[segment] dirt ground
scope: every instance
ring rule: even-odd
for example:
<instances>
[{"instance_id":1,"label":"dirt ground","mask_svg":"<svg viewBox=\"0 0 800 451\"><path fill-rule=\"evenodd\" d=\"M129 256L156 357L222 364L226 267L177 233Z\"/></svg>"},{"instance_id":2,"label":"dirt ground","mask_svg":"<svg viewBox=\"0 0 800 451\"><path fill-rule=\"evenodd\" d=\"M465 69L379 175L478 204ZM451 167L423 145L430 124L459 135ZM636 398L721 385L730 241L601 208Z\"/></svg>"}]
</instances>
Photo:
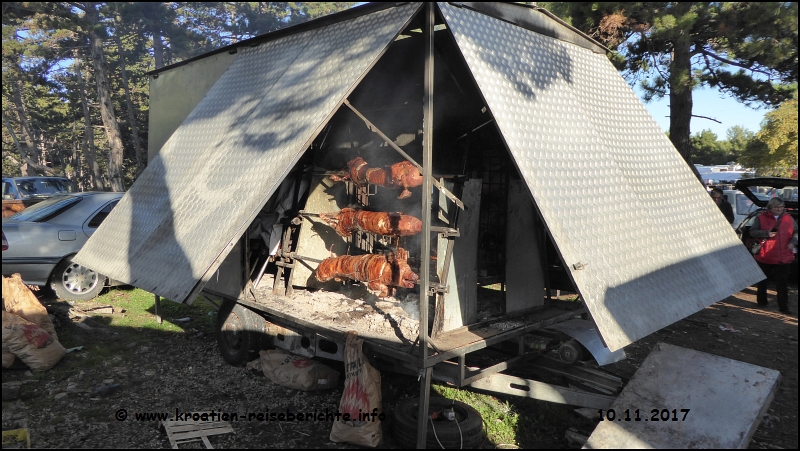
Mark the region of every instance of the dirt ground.
<instances>
[{"instance_id":1,"label":"dirt ground","mask_svg":"<svg viewBox=\"0 0 800 451\"><path fill-rule=\"evenodd\" d=\"M217 448L354 448L329 441L330 422L268 422L246 419L248 413L336 411L342 389L322 392L302 392L277 386L255 371L227 365L220 358L212 327L186 325L182 333L114 330L100 319L89 329L78 327L66 317L57 314L57 328L66 348L83 345L86 349L68 354L54 369L38 375L18 366L3 371L3 382L22 381L20 400L3 401L2 430L28 427L34 448L94 448L169 448L171 444L154 419L137 418L140 414L208 411L238 413L241 420L231 423L234 433L212 436L209 441ZM791 316L780 314L774 301L765 309L756 306L754 286L711 306L626 348L629 358L606 368L625 378L630 378L657 342L665 342L778 370L782 375L780 386L749 447L755 449L798 448L798 292L796 282L790 289ZM525 448L579 448L565 439L565 431L571 427L587 435L594 424L574 412L572 407L518 398L502 398L523 416L536 418L535 424L517 432L517 446ZM416 378L383 372L382 386L384 407L388 412L400 399L419 396ZM384 429L385 440L381 448L397 448L386 422ZM487 441L483 448L509 448ZM200 442L181 446L200 449ZM342 371L341 363L326 362ZM101 388L119 384L106 392Z\"/></svg>"}]
</instances>

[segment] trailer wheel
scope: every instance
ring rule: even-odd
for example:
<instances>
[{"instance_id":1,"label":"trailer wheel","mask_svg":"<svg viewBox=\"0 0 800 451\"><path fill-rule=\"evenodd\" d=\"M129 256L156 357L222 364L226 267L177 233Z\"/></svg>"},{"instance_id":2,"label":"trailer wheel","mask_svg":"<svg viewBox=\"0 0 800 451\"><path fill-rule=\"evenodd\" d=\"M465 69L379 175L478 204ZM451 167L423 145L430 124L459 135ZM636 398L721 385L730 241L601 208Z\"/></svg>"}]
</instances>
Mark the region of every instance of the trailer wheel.
<instances>
[{"instance_id":1,"label":"trailer wheel","mask_svg":"<svg viewBox=\"0 0 800 451\"><path fill-rule=\"evenodd\" d=\"M481 444L483 438L482 419L479 413L472 407L462 402L441 398L431 398L429 404L429 413L438 412L451 407L455 413L456 420L437 419L428 421L426 443L426 449L461 449L475 449ZM416 448L417 433L418 427L417 422L419 407L419 399L411 398L399 402L391 414L393 434L398 444L403 448L412 449Z\"/></svg>"},{"instance_id":2,"label":"trailer wheel","mask_svg":"<svg viewBox=\"0 0 800 451\"><path fill-rule=\"evenodd\" d=\"M226 300L222 305L218 313L216 330L217 342L223 360L232 366L242 366L246 364L251 355L251 351L255 350L256 333L252 332L250 321L250 312L243 306L235 302Z\"/></svg>"},{"instance_id":3,"label":"trailer wheel","mask_svg":"<svg viewBox=\"0 0 800 451\"><path fill-rule=\"evenodd\" d=\"M575 339L571 339L561 344L558 350L559 356L562 361L568 364L574 364L585 359L586 355L584 351L585 348Z\"/></svg>"}]
</instances>

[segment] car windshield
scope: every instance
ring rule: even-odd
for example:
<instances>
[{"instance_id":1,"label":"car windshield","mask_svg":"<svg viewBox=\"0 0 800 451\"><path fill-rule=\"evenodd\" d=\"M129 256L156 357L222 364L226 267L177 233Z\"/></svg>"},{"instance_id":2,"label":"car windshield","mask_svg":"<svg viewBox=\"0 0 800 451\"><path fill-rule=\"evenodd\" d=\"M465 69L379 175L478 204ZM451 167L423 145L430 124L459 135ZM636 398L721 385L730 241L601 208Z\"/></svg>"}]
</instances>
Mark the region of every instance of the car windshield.
<instances>
[{"instance_id":1,"label":"car windshield","mask_svg":"<svg viewBox=\"0 0 800 451\"><path fill-rule=\"evenodd\" d=\"M748 213L754 209L757 209L757 207L753 207L754 203L743 194L737 194L735 198L736 200L736 211L740 213L740 214L744 214Z\"/></svg>"},{"instance_id":2,"label":"car windshield","mask_svg":"<svg viewBox=\"0 0 800 451\"><path fill-rule=\"evenodd\" d=\"M21 197L25 199L37 196L44 196L63 193L69 193L77 191L74 183L67 179L55 178L31 178L29 179L19 179L15 181Z\"/></svg>"},{"instance_id":3,"label":"car windshield","mask_svg":"<svg viewBox=\"0 0 800 451\"><path fill-rule=\"evenodd\" d=\"M82 200L82 197L74 196L63 195L50 198L25 209L10 218L14 220L21 221L41 222L46 221L55 217L71 208Z\"/></svg>"}]
</instances>

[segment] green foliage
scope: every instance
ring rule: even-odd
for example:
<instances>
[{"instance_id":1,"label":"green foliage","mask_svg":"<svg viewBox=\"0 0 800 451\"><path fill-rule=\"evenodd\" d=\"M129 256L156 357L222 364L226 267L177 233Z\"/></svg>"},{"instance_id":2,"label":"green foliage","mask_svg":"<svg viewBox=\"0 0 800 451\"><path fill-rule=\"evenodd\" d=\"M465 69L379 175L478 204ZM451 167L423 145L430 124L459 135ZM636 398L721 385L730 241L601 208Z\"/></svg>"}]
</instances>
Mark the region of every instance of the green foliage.
<instances>
[{"instance_id":1,"label":"green foliage","mask_svg":"<svg viewBox=\"0 0 800 451\"><path fill-rule=\"evenodd\" d=\"M710 86L753 107L776 106L789 99L796 89L798 65L798 4L794 2L599 2L595 3L579 2L539 3L615 51L609 57L632 84L638 84L645 91L645 101L670 94L671 110L670 138L687 160L696 147L690 143L689 124L692 114L691 90L700 86Z\"/></svg>"},{"instance_id":2,"label":"green foliage","mask_svg":"<svg viewBox=\"0 0 800 451\"><path fill-rule=\"evenodd\" d=\"M691 158L694 163L706 165L724 165L730 162L737 162L745 165L743 158L746 149L751 148L756 138L756 134L739 126L735 126L727 130L725 140L719 140L717 135L709 130L704 130L691 136Z\"/></svg>"},{"instance_id":3,"label":"green foliage","mask_svg":"<svg viewBox=\"0 0 800 451\"><path fill-rule=\"evenodd\" d=\"M241 40L348 8L356 4L351 2L267 3L243 2L44 2L5 2L3 6L3 86L2 97L4 117L2 146L4 175L21 175L23 169L29 173L65 174L85 189L92 188L90 159L93 149L102 177L106 177L110 147L100 115L95 72L89 52L89 32L102 37L111 93L110 103L117 121L124 146L122 174L128 188L138 174L134 137L136 132L142 147L140 157L146 158L149 93L147 72ZM127 75L133 114L129 113L121 72L123 62ZM24 153L32 164L25 165ZM101 180L100 189L108 183ZM88 110L88 122L83 109Z\"/></svg>"},{"instance_id":4,"label":"green foliage","mask_svg":"<svg viewBox=\"0 0 800 451\"><path fill-rule=\"evenodd\" d=\"M742 163L755 168L760 175L788 176L798 168L798 101L796 97L785 102L776 109L766 114L761 130L757 133L756 138L749 143L742 157Z\"/></svg>"},{"instance_id":5,"label":"green foliage","mask_svg":"<svg viewBox=\"0 0 800 451\"><path fill-rule=\"evenodd\" d=\"M650 96L663 96L674 63L671 52L678 37L688 35L691 42L692 66L697 70L692 74L698 85L710 85L747 103L776 105L790 97L792 90L788 85L797 81L797 3L705 2L686 3L658 2L641 3L631 2L565 3L539 3L578 28L627 57L625 73L632 82L640 82L649 76L655 79L644 82L643 88L650 91Z\"/></svg>"},{"instance_id":6,"label":"green foliage","mask_svg":"<svg viewBox=\"0 0 800 451\"><path fill-rule=\"evenodd\" d=\"M734 161L738 160L738 159L744 151L750 141L755 138L755 134L741 126L735 126L727 130L726 135Z\"/></svg>"},{"instance_id":7,"label":"green foliage","mask_svg":"<svg viewBox=\"0 0 800 451\"><path fill-rule=\"evenodd\" d=\"M729 161L729 147L727 142L721 142L717 140L717 135L709 130L704 130L701 132L691 137L692 152L691 156L693 162L705 165L714 165L725 164Z\"/></svg>"}]
</instances>

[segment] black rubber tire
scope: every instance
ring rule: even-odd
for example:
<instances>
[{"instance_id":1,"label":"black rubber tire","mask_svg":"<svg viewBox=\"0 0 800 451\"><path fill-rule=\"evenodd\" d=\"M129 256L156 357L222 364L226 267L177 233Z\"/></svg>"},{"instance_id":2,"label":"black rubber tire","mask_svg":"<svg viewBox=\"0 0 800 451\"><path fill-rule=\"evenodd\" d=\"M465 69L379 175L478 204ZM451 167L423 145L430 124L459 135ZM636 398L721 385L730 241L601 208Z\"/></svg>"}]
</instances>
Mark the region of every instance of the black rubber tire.
<instances>
[{"instance_id":1,"label":"black rubber tire","mask_svg":"<svg viewBox=\"0 0 800 451\"><path fill-rule=\"evenodd\" d=\"M560 359L565 363L570 364L574 364L585 359L586 355L585 348L576 340L572 339L565 342L560 345L558 351Z\"/></svg>"},{"instance_id":2,"label":"black rubber tire","mask_svg":"<svg viewBox=\"0 0 800 451\"><path fill-rule=\"evenodd\" d=\"M446 449L473 449L478 447L483 439L483 428L481 415L473 408L462 402L441 398L431 398L429 404L429 413L440 411L444 408L452 407L456 414L457 426L456 421L448 420L433 420L433 427L428 419L426 445L426 449L441 449L442 445ZM393 435L399 446L410 449L415 449L417 440L419 400L415 398L410 398L399 402L391 414Z\"/></svg>"},{"instance_id":3,"label":"black rubber tire","mask_svg":"<svg viewBox=\"0 0 800 451\"><path fill-rule=\"evenodd\" d=\"M99 295L102 291L106 284L107 277L90 269L72 262L72 256L67 256L56 266L50 278L50 286L58 298L70 301L84 301L92 299Z\"/></svg>"},{"instance_id":4,"label":"black rubber tire","mask_svg":"<svg viewBox=\"0 0 800 451\"><path fill-rule=\"evenodd\" d=\"M222 305L217 316L216 335L218 347L222 357L228 364L235 366L244 366L260 348L260 340L256 332L257 329L254 322L259 316L242 305L235 302L225 300Z\"/></svg>"}]
</instances>

